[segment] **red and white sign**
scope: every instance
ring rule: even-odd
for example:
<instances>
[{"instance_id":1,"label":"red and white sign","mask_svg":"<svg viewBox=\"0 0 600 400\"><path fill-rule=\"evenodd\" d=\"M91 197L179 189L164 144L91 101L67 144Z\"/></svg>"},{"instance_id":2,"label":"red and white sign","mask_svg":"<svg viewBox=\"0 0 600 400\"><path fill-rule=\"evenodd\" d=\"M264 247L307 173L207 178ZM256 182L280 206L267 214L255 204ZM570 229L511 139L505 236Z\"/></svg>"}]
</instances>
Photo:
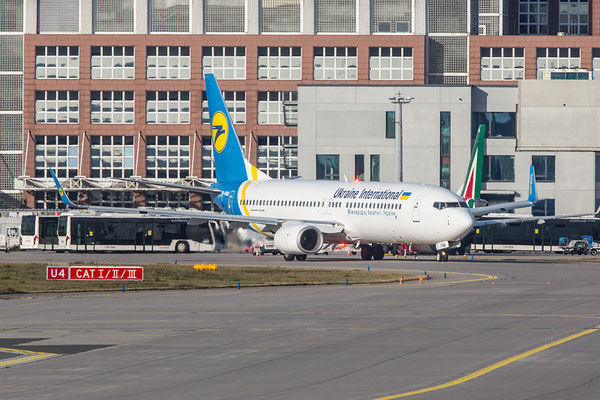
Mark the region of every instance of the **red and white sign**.
<instances>
[{"instance_id":1,"label":"red and white sign","mask_svg":"<svg viewBox=\"0 0 600 400\"><path fill-rule=\"evenodd\" d=\"M115 281L143 281L143 267L139 266L79 266L63 267L47 266L47 280L92 280Z\"/></svg>"},{"instance_id":2,"label":"red and white sign","mask_svg":"<svg viewBox=\"0 0 600 400\"><path fill-rule=\"evenodd\" d=\"M69 267L65 266L47 266L47 270L46 279L49 280L68 280L69 278Z\"/></svg>"}]
</instances>

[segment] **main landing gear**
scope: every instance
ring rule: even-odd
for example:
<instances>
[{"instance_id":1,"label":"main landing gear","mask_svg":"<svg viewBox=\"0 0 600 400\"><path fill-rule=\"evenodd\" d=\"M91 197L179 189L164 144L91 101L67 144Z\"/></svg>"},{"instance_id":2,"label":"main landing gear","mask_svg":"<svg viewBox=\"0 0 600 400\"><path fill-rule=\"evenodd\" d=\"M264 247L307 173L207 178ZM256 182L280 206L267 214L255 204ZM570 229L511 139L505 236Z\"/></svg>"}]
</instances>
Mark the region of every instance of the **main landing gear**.
<instances>
[{"instance_id":1,"label":"main landing gear","mask_svg":"<svg viewBox=\"0 0 600 400\"><path fill-rule=\"evenodd\" d=\"M441 251L437 252L436 257L436 261L441 262L447 262L448 260L448 252L444 250L445 251Z\"/></svg>"},{"instance_id":2,"label":"main landing gear","mask_svg":"<svg viewBox=\"0 0 600 400\"><path fill-rule=\"evenodd\" d=\"M370 259L378 260L382 260L385 253L382 244L374 244L372 245L361 245L361 258L364 260L372 260Z\"/></svg>"},{"instance_id":3,"label":"main landing gear","mask_svg":"<svg viewBox=\"0 0 600 400\"><path fill-rule=\"evenodd\" d=\"M296 254L298 255L290 254L284 254L283 257L285 261L294 261L295 258L298 261L305 261L307 258L307 254Z\"/></svg>"}]
</instances>

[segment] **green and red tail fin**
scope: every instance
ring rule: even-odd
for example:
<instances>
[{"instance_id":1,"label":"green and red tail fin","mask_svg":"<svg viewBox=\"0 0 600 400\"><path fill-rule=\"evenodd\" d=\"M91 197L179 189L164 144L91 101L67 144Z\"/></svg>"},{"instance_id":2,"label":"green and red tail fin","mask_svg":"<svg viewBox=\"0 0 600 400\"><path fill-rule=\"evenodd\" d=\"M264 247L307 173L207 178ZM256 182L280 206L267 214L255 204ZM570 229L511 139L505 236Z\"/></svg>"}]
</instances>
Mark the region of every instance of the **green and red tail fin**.
<instances>
[{"instance_id":1,"label":"green and red tail fin","mask_svg":"<svg viewBox=\"0 0 600 400\"><path fill-rule=\"evenodd\" d=\"M482 177L483 158L486 126L482 124L479 126L471 157L464 184L463 185L458 194L465 200L470 207L474 207L475 203L480 200L480 196Z\"/></svg>"}]
</instances>

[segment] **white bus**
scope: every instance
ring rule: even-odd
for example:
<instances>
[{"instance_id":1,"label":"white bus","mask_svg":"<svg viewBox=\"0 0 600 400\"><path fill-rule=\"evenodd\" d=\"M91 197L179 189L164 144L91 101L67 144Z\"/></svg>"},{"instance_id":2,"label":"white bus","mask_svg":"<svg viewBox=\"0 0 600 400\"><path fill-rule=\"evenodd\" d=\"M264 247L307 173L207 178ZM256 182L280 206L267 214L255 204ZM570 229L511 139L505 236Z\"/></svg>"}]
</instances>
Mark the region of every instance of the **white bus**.
<instances>
[{"instance_id":1,"label":"white bus","mask_svg":"<svg viewBox=\"0 0 600 400\"><path fill-rule=\"evenodd\" d=\"M30 249L55 250L58 244L57 228L58 222L58 216L48 215L28 214L30 215L22 215L21 220L21 239L20 248L25 250Z\"/></svg>"},{"instance_id":2,"label":"white bus","mask_svg":"<svg viewBox=\"0 0 600 400\"><path fill-rule=\"evenodd\" d=\"M104 215L88 215L65 213L58 218L58 251L126 251L130 252L143 251L169 251L182 253L219 251L227 247L226 236L222 227L219 222L212 221L196 224L189 224L187 219L116 214Z\"/></svg>"}]
</instances>

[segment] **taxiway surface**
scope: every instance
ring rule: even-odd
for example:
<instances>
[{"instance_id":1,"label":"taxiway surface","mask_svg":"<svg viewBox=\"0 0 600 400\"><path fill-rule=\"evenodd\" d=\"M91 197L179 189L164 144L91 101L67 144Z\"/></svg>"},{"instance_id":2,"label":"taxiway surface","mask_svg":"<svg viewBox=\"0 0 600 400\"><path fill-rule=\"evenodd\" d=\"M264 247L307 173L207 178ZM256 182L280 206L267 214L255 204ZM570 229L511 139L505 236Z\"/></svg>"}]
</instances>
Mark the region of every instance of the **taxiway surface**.
<instances>
[{"instance_id":1,"label":"taxiway surface","mask_svg":"<svg viewBox=\"0 0 600 400\"><path fill-rule=\"evenodd\" d=\"M360 285L146 292L22 295L4 296L0 303L0 348L54 354L1 368L9 358L0 358L0 398L39 399L250 399L371 399L409 397L417 399L594 399L600 391L600 265L593 262L564 262L558 257L546 262L534 257L508 262L501 257L436 263L430 260L402 261L391 258L367 263L342 257L322 256L293 266L390 269L401 271L428 271L434 279L423 284ZM220 265L283 265L281 257L226 254L204 255L163 255L180 263L215 262ZM156 255L45 255L49 262L82 262L93 256L105 263L144 263L147 256L160 263ZM488 280L472 273L498 277ZM454 279L443 280L443 271Z\"/></svg>"}]
</instances>

